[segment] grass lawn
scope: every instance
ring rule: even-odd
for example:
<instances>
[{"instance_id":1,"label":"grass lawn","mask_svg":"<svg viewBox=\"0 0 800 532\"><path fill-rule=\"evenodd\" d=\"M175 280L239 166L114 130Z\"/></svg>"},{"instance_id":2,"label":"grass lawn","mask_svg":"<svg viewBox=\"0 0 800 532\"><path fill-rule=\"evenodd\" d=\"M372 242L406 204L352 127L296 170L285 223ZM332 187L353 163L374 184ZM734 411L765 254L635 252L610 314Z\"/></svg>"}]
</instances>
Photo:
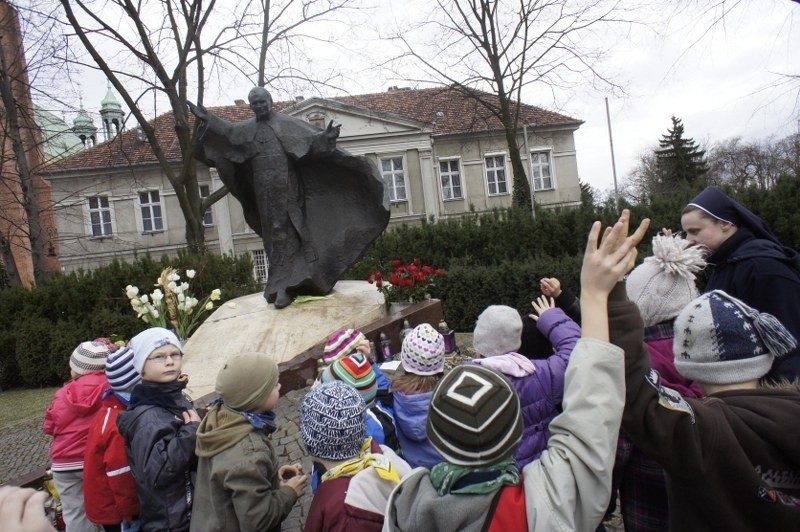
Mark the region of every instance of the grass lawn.
<instances>
[{"instance_id":1,"label":"grass lawn","mask_svg":"<svg viewBox=\"0 0 800 532\"><path fill-rule=\"evenodd\" d=\"M42 415L49 404L54 394L58 388L42 388L40 389L24 389L4 391L0 392L0 428L21 421L37 416Z\"/></svg>"}]
</instances>

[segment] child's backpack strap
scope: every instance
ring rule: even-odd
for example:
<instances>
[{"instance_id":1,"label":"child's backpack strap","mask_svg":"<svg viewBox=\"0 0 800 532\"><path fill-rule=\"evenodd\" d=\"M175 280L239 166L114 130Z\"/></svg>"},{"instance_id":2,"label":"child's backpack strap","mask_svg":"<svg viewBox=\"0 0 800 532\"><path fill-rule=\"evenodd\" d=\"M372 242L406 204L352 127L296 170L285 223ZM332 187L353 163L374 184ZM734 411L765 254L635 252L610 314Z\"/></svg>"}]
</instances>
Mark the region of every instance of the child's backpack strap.
<instances>
[{"instance_id":1,"label":"child's backpack strap","mask_svg":"<svg viewBox=\"0 0 800 532\"><path fill-rule=\"evenodd\" d=\"M528 531L524 487L523 483L521 479L519 484L515 486L505 486L500 489L492 504L487 521L484 525L484 532L507 532Z\"/></svg>"}]
</instances>

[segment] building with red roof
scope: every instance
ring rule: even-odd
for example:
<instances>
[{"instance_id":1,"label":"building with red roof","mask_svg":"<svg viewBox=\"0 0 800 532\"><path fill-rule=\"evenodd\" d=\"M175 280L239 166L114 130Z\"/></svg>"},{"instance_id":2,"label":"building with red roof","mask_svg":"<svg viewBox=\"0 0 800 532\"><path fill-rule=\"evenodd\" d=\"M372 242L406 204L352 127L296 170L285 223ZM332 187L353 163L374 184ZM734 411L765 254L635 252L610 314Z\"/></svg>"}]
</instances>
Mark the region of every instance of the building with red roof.
<instances>
[{"instance_id":1,"label":"building with red roof","mask_svg":"<svg viewBox=\"0 0 800 532\"><path fill-rule=\"evenodd\" d=\"M513 178L502 124L477 101L450 87L411 89L392 87L387 92L327 98L311 98L275 103L274 109L323 127L331 120L342 125L338 146L350 152L371 158L382 172L392 205L391 223L417 222L423 219L437 219L511 206ZM134 129L122 130L114 139L52 164L44 174L51 184L54 202L60 206L57 214L62 266L66 270L89 269L116 259L128 260L137 252L150 251L153 255L172 254L185 245L184 222L175 194L158 164L149 144ZM576 205L581 201L573 133L583 124L579 119L521 103L518 141L524 155L528 154L528 181L533 183L536 204L557 206ZM252 253L259 274L265 264L260 238L246 225L238 201L227 195L206 213L206 247L221 252ZM157 116L152 122L168 158L179 165L182 157L175 136L172 112ZM248 105L241 99L233 105L208 109L227 120L244 120L253 117ZM199 178L202 196L222 186L214 170L201 165Z\"/></svg>"}]
</instances>

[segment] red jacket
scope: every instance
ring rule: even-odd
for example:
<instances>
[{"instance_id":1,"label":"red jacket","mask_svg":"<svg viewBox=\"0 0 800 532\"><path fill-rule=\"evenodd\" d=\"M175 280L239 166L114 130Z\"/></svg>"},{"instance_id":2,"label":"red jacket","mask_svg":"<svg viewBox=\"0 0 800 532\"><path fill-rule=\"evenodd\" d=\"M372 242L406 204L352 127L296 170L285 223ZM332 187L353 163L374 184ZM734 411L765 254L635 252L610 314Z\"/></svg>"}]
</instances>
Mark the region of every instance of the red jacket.
<instances>
[{"instance_id":1,"label":"red jacket","mask_svg":"<svg viewBox=\"0 0 800 532\"><path fill-rule=\"evenodd\" d=\"M86 515L92 523L110 525L132 520L139 515L139 503L136 491L136 485L128 464L125 447L125 441L119 432L116 421L119 414L127 409L113 393L105 399L102 407L95 415L88 430L84 470L84 499Z\"/></svg>"},{"instance_id":2,"label":"red jacket","mask_svg":"<svg viewBox=\"0 0 800 532\"><path fill-rule=\"evenodd\" d=\"M50 451L53 471L73 471L82 469L86 444L88 427L94 414L101 406L103 393L109 386L104 372L100 371L86 374L70 381L57 391L50 405L45 413L43 431L53 436Z\"/></svg>"}]
</instances>

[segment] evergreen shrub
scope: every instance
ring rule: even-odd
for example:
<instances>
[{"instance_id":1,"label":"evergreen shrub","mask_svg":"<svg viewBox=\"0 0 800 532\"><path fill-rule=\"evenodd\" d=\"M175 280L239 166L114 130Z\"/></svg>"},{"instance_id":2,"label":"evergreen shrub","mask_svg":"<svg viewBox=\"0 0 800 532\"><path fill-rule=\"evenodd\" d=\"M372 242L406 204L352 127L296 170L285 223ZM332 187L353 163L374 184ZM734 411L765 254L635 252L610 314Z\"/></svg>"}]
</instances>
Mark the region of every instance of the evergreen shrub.
<instances>
[{"instance_id":1,"label":"evergreen shrub","mask_svg":"<svg viewBox=\"0 0 800 532\"><path fill-rule=\"evenodd\" d=\"M184 272L187 268L196 270L196 276L191 282L193 293L202 298L218 287L222 292L221 302L262 290L252 275L252 263L248 253L236 258L231 255L221 256L209 253L201 256L181 252L176 260L166 257L157 260L148 255L139 256L132 263L116 262L89 272L81 271L68 274L59 274L41 282L35 289L10 288L0 291L0 312L5 317L0 326L0 388L59 385L69 378L68 360L72 351L80 342L102 336L127 340L148 326L136 317L125 294L125 286L132 284L150 292L163 267L174 266Z\"/></svg>"}]
</instances>

